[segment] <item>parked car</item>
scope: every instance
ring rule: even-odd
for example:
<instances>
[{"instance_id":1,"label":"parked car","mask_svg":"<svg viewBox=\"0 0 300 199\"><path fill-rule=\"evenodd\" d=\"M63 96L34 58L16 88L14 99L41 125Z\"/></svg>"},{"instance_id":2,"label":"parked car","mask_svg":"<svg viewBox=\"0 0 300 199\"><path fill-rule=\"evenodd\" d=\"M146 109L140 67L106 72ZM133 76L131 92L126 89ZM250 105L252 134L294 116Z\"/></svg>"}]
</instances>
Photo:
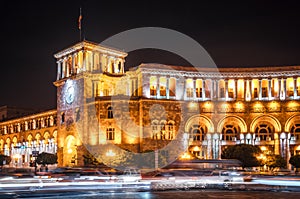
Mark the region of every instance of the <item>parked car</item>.
<instances>
[{"instance_id":1,"label":"parked car","mask_svg":"<svg viewBox=\"0 0 300 199\"><path fill-rule=\"evenodd\" d=\"M205 177L205 179L210 180L216 181L219 182L243 182L244 180L244 175L236 171L218 170L216 170L212 172L210 176Z\"/></svg>"}]
</instances>

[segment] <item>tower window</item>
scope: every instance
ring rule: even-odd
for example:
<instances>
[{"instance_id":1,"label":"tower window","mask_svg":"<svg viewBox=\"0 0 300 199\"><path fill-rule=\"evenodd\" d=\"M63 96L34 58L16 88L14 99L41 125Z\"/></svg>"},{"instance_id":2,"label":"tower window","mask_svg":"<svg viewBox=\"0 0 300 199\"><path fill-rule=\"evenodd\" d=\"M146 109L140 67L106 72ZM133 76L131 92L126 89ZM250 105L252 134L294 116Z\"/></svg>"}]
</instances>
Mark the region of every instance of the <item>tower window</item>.
<instances>
[{"instance_id":1,"label":"tower window","mask_svg":"<svg viewBox=\"0 0 300 199\"><path fill-rule=\"evenodd\" d=\"M61 123L63 124L65 121L65 113L63 113L65 112L61 113ZM31 126L31 128L32 128L32 127Z\"/></svg>"},{"instance_id":2,"label":"tower window","mask_svg":"<svg viewBox=\"0 0 300 199\"><path fill-rule=\"evenodd\" d=\"M113 117L113 111L111 105L109 108L108 106L108 110L107 117L108 119L112 119Z\"/></svg>"},{"instance_id":3,"label":"tower window","mask_svg":"<svg viewBox=\"0 0 300 199\"><path fill-rule=\"evenodd\" d=\"M106 133L106 139L109 140L114 140L115 138L115 129L110 127L111 128L107 128Z\"/></svg>"}]
</instances>

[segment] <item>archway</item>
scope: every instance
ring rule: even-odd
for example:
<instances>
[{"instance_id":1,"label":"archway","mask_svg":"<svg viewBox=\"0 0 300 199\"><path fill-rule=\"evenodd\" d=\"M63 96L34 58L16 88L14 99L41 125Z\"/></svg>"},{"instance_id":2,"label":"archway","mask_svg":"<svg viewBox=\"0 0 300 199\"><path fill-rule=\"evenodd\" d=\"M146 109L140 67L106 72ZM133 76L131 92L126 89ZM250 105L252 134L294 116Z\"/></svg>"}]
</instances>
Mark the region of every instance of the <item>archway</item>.
<instances>
[{"instance_id":1,"label":"archway","mask_svg":"<svg viewBox=\"0 0 300 199\"><path fill-rule=\"evenodd\" d=\"M214 131L214 126L210 118L207 117L203 115L197 115L190 117L187 121L185 125L185 131L189 136L189 145L188 149L190 153L194 154L197 158L201 159L205 159L210 158L210 154L207 153L209 147L210 147L207 140L211 138L211 135Z\"/></svg>"},{"instance_id":2,"label":"archway","mask_svg":"<svg viewBox=\"0 0 300 199\"><path fill-rule=\"evenodd\" d=\"M63 165L66 166L71 166L76 165L77 153L77 149L76 140L74 136L72 135L68 135L65 140L64 142L63 153L64 154L63 161Z\"/></svg>"},{"instance_id":3,"label":"archway","mask_svg":"<svg viewBox=\"0 0 300 199\"><path fill-rule=\"evenodd\" d=\"M220 120L217 127L217 132L221 133L221 140L230 141L235 141L239 139L240 139L240 134L246 133L247 131L247 127L246 123L241 117L237 116L227 116Z\"/></svg>"},{"instance_id":4,"label":"archway","mask_svg":"<svg viewBox=\"0 0 300 199\"><path fill-rule=\"evenodd\" d=\"M269 115L263 115L256 117L252 122L250 126L250 132L253 133L254 138L254 144L260 145L260 146L264 148L264 152L269 155L274 154L278 155L279 153L280 155L280 142L279 135L281 132L281 125L278 119L273 116Z\"/></svg>"}]
</instances>

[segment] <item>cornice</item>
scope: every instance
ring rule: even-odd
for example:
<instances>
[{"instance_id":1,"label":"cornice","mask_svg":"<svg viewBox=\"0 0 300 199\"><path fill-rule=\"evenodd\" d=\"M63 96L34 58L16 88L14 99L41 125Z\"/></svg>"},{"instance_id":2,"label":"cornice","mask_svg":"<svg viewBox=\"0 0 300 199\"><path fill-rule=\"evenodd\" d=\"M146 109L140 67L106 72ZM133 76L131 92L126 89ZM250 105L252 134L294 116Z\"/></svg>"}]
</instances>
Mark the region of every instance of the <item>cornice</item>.
<instances>
[{"instance_id":1,"label":"cornice","mask_svg":"<svg viewBox=\"0 0 300 199\"><path fill-rule=\"evenodd\" d=\"M126 52L120 50L115 48L109 47L95 43L87 41L83 41L65 49L54 54L55 59L59 59L65 56L69 55L73 53L81 50L85 50L96 51L107 55L124 58L125 57L128 55Z\"/></svg>"},{"instance_id":2,"label":"cornice","mask_svg":"<svg viewBox=\"0 0 300 199\"><path fill-rule=\"evenodd\" d=\"M17 123L17 122L29 120L42 117L53 115L56 115L58 110L54 109L52 110L47 111L34 114L26 116L25 116L18 118L9 120L2 122L0 122L0 125L7 125L13 123Z\"/></svg>"}]
</instances>

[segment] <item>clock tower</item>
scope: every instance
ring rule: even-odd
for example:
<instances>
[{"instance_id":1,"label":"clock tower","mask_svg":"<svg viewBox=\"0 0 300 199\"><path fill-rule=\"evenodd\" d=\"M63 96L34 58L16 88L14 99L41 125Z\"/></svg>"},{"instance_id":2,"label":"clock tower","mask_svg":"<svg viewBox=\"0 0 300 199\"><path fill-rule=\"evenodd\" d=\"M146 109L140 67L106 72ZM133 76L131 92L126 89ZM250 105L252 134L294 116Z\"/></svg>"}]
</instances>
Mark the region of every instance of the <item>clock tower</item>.
<instances>
[{"instance_id":1,"label":"clock tower","mask_svg":"<svg viewBox=\"0 0 300 199\"><path fill-rule=\"evenodd\" d=\"M55 54L57 66L57 78L54 84L57 88L57 106L58 134L58 166L73 166L77 165L84 166L83 155L88 152L89 147L99 144L99 125L90 125L90 120L97 120L99 110L96 110L96 105L95 98L115 95L118 86L116 82L124 76L124 64L127 53L116 49L111 48L87 41L82 41ZM90 117L94 115L96 117Z\"/></svg>"}]
</instances>

